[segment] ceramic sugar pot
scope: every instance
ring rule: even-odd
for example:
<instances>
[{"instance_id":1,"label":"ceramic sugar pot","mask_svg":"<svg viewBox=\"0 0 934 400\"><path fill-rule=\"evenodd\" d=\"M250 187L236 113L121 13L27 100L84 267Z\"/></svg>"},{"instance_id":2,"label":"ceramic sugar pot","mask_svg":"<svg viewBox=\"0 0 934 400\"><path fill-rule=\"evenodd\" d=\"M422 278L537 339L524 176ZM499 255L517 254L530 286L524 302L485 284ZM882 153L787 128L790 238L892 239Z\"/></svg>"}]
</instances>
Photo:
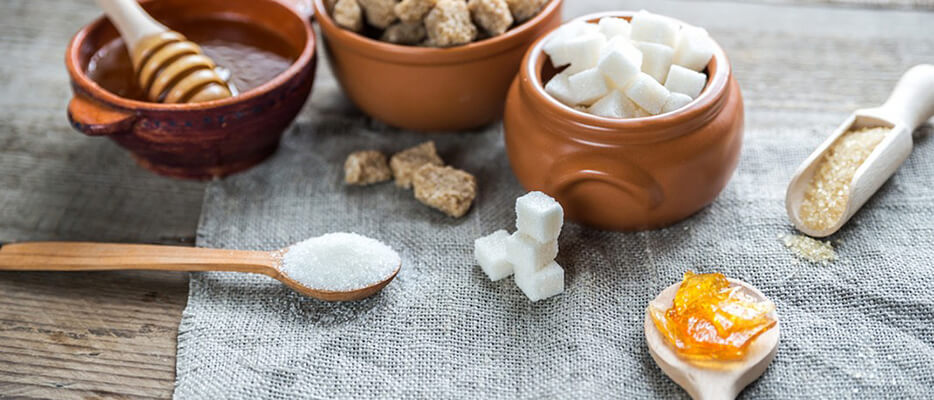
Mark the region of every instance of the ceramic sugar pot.
<instances>
[{"instance_id":1,"label":"ceramic sugar pot","mask_svg":"<svg viewBox=\"0 0 934 400\"><path fill-rule=\"evenodd\" d=\"M701 94L687 106L666 114L640 118L614 119L595 116L564 105L545 92L544 83L557 73L542 49L550 34L538 40L529 50L508 95L504 121L505 143L511 166L520 183L528 190L540 190L556 198L563 205L567 219L603 229L627 231L660 228L687 218L713 202L732 176L740 156L744 119L742 96L725 53L718 45L707 67L708 81ZM632 12L613 12L580 17L593 23L605 16L631 18Z\"/></svg>"}]
</instances>

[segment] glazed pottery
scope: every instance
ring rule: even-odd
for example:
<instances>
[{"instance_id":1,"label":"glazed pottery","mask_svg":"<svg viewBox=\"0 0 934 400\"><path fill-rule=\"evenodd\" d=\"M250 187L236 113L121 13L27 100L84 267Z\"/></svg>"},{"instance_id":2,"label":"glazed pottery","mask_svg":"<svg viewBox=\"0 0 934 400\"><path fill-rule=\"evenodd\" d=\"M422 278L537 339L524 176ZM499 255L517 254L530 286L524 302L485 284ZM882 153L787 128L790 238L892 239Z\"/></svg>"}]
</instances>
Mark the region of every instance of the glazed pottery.
<instances>
[{"instance_id":1,"label":"glazed pottery","mask_svg":"<svg viewBox=\"0 0 934 400\"><path fill-rule=\"evenodd\" d=\"M101 18L80 30L71 41L66 52L66 62L74 95L68 107L68 117L74 128L90 136L107 136L130 151L139 164L157 173L181 178L206 179L223 176L246 169L262 161L275 151L282 133L290 124L304 104L311 90L315 71L315 37L309 22L287 6L273 0L151 0L142 3L143 8L155 18L171 26L174 19L234 19L258 26L278 35L296 49L298 57L288 69L270 81L232 98L192 104L163 104L138 101L120 97L107 91L88 77L86 73L91 58L102 47L118 37L118 33L107 19Z\"/></svg>"},{"instance_id":2,"label":"glazed pottery","mask_svg":"<svg viewBox=\"0 0 934 400\"><path fill-rule=\"evenodd\" d=\"M346 95L365 113L392 126L417 131L459 131L486 125L501 118L508 88L516 74L525 52L536 38L560 24L562 0L552 0L536 17L517 26L502 35L465 45L448 48L434 48L398 45L379 41L337 26L325 9L323 0L315 0L316 19L321 29L330 64Z\"/></svg>"},{"instance_id":3,"label":"glazed pottery","mask_svg":"<svg viewBox=\"0 0 934 400\"><path fill-rule=\"evenodd\" d=\"M611 119L588 114L563 105L544 91L543 84L557 72L542 50L547 36L538 40L525 56L521 69L509 92L504 120L505 144L512 168L519 181L527 190L540 190L556 198L564 208L568 219L602 229L629 231L664 227L688 217L713 202L732 176L739 158L744 120L743 103L739 87L732 74L728 59L719 45L707 67L708 83L698 98L680 110L657 116L628 119ZM630 18L634 12L614 12L581 17L592 22L606 16Z\"/></svg>"}]
</instances>

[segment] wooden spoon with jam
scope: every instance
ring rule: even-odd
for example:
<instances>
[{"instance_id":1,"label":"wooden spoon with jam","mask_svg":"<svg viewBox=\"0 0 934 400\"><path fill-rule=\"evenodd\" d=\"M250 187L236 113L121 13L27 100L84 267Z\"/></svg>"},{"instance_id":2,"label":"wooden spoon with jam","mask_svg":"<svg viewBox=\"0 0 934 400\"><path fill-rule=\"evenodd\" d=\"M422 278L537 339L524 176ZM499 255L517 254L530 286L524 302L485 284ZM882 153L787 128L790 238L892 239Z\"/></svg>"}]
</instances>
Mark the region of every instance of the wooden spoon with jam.
<instances>
[{"instance_id":1,"label":"wooden spoon with jam","mask_svg":"<svg viewBox=\"0 0 934 400\"><path fill-rule=\"evenodd\" d=\"M662 291L646 310L644 329L649 352L662 371L688 392L692 398L700 400L713 400L734 399L746 386L760 377L776 355L779 338L779 327L773 304L758 290L745 282L726 278L719 274L695 274L687 272L684 281L674 284ZM686 290L681 290L684 283Z\"/></svg>"}]
</instances>

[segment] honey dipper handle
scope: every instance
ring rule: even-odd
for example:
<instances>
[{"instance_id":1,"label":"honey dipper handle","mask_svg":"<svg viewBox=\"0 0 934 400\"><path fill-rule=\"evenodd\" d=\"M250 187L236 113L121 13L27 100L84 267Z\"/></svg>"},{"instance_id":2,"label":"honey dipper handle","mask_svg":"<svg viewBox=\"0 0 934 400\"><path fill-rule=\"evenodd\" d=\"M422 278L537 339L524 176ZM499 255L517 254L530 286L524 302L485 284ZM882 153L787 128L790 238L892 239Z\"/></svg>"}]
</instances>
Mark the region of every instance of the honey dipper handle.
<instances>
[{"instance_id":1,"label":"honey dipper handle","mask_svg":"<svg viewBox=\"0 0 934 400\"><path fill-rule=\"evenodd\" d=\"M168 31L168 28L154 19L147 13L142 8L135 0L96 0L98 4L104 11L110 20L116 27L131 53L132 54L139 43L143 38Z\"/></svg>"},{"instance_id":2,"label":"honey dipper handle","mask_svg":"<svg viewBox=\"0 0 934 400\"><path fill-rule=\"evenodd\" d=\"M928 64L920 64L909 69L900 79L889 98L880 109L882 115L893 122L906 125L909 130L914 130L934 115L934 65Z\"/></svg>"},{"instance_id":3,"label":"honey dipper handle","mask_svg":"<svg viewBox=\"0 0 934 400\"><path fill-rule=\"evenodd\" d=\"M30 243L4 244L0 249L0 271L91 271L114 270L162 270L185 271L227 271L259 273L276 277L278 273L276 268L278 261L272 253L260 251L229 250L171 246L69 242L32 242Z\"/></svg>"}]
</instances>

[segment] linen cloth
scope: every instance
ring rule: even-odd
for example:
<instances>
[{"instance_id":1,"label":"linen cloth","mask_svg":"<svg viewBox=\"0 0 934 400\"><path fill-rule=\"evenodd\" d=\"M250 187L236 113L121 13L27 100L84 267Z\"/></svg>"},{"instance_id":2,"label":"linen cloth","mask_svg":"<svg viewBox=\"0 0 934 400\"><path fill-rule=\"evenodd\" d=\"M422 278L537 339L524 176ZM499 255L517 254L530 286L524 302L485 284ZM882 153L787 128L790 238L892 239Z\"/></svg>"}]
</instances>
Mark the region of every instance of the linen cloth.
<instances>
[{"instance_id":1,"label":"linen cloth","mask_svg":"<svg viewBox=\"0 0 934 400\"><path fill-rule=\"evenodd\" d=\"M500 229L515 230L514 199L525 192L512 175L504 150L500 123L472 133L427 136L388 128L365 117L344 99L325 62L321 62L314 95L298 121L287 134L278 153L254 170L212 183L207 190L197 241L198 246L271 250L328 232L349 231L380 239L399 251L404 265L398 277L378 296L357 302L329 303L300 296L268 277L231 273L193 273L178 340L176 398L307 398L686 398L686 394L657 368L648 353L642 329L646 303L688 270L718 272L753 283L776 303L782 329L779 353L767 372L741 395L747 398L915 398L929 396L934 380L934 147L929 126L917 133L914 153L894 176L833 240L839 259L825 266L797 260L780 242L777 236L794 232L784 212L784 189L795 168L839 121L840 115L805 114L791 122L775 123L774 116L748 109L746 136L740 164L731 182L715 202L687 220L664 229L634 233L603 232L567 222L560 238L559 263L566 268L566 293L531 304L510 279L491 283L473 261L473 239ZM415 201L411 192L388 183L367 187L343 186L343 160L350 152L371 147L390 153L433 139L446 163L477 175L480 193L472 210L463 219L452 219Z\"/></svg>"}]
</instances>

